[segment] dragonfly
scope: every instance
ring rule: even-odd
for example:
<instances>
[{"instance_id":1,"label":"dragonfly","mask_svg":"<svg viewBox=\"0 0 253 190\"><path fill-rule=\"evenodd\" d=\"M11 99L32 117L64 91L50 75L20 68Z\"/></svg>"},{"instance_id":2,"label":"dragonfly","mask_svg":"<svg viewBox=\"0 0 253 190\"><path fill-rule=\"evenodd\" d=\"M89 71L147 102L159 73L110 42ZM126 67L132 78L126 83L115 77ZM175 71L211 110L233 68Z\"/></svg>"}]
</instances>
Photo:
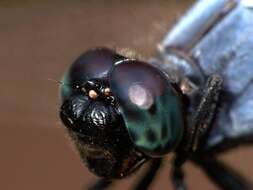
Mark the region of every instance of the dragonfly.
<instances>
[{"instance_id":1,"label":"dragonfly","mask_svg":"<svg viewBox=\"0 0 253 190\"><path fill-rule=\"evenodd\" d=\"M241 145L250 145L253 141L253 56L251 52L253 48L253 6L250 1L228 0L211 0L209 1L197 1L166 36L158 46L157 56L146 61L125 55L105 47L91 49L82 54L66 71L60 85L62 104L60 108L60 117L75 145L84 163L90 171L102 179L87 189L105 189L111 185L118 179L124 178L134 173L145 164L149 164L149 168L133 189L140 190L148 188L159 170L166 155L173 154L171 179L176 190L188 189L184 182L184 173L182 169L184 163L190 161L201 167L215 184L221 189L238 190L253 189L250 182L229 166L219 160L217 156Z\"/></svg>"}]
</instances>

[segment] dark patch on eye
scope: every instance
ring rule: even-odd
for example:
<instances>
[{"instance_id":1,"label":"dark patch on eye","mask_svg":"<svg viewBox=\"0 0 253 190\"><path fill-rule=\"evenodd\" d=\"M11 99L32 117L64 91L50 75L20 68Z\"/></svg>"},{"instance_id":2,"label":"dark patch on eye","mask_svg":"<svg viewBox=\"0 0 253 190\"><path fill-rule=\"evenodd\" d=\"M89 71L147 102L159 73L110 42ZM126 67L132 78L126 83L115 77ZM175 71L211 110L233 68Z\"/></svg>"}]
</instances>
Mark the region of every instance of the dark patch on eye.
<instances>
[{"instance_id":1,"label":"dark patch on eye","mask_svg":"<svg viewBox=\"0 0 253 190\"><path fill-rule=\"evenodd\" d=\"M147 137L148 141L152 143L157 141L157 139L154 132L152 130L148 130L146 134L146 139Z\"/></svg>"},{"instance_id":2,"label":"dark patch on eye","mask_svg":"<svg viewBox=\"0 0 253 190\"><path fill-rule=\"evenodd\" d=\"M157 110L156 104L155 103L153 104L152 105L148 110L148 111L151 115L155 115Z\"/></svg>"},{"instance_id":3,"label":"dark patch on eye","mask_svg":"<svg viewBox=\"0 0 253 190\"><path fill-rule=\"evenodd\" d=\"M168 138L167 137L168 133L168 129L165 121L164 123L163 121L162 126L162 139Z\"/></svg>"},{"instance_id":4,"label":"dark patch on eye","mask_svg":"<svg viewBox=\"0 0 253 190\"><path fill-rule=\"evenodd\" d=\"M124 112L125 112L128 118L134 121L139 121L142 116L141 115L141 114L134 112L133 112L131 108L130 109L127 105L123 105L122 103L122 107L124 108Z\"/></svg>"}]
</instances>

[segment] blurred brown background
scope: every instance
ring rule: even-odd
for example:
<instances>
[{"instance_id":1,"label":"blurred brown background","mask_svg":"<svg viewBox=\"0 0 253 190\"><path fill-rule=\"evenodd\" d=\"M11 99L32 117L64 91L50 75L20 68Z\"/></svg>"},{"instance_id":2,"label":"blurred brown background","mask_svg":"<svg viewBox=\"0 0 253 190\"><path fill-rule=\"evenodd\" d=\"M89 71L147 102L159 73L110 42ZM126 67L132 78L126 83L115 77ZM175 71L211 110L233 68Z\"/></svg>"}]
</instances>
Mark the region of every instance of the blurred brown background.
<instances>
[{"instance_id":1,"label":"blurred brown background","mask_svg":"<svg viewBox=\"0 0 253 190\"><path fill-rule=\"evenodd\" d=\"M96 179L82 164L74 149L71 145L58 118L58 109L59 105L58 94L58 85L47 80L48 78L59 79L66 68L75 58L88 48L99 46L106 46L122 48L131 48L146 57L151 56L154 52L157 44L172 24L176 22L179 17L191 3L191 1L162 0L156 1L83 1L79 0L71 1L27 1L23 0L11 1L0 1L0 83L1 87L0 110L0 190L7 190L79 190L92 181ZM251 148L242 148L228 154L222 158L239 170L253 181L253 175L251 159L253 152ZM191 189L216 189L202 173L199 169L190 164L186 164L186 180ZM162 171L157 177L151 189L172 189L168 177L170 165L169 158ZM116 184L115 189L128 189L133 182L133 177Z\"/></svg>"}]
</instances>

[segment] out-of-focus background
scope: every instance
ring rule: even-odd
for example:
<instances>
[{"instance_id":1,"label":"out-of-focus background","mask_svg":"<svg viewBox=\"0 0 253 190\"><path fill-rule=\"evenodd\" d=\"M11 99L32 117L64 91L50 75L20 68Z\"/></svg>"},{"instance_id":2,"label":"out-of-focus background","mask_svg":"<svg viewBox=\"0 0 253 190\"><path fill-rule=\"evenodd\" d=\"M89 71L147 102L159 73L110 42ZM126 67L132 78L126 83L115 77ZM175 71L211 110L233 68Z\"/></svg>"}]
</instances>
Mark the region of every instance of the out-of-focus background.
<instances>
[{"instance_id":1,"label":"out-of-focus background","mask_svg":"<svg viewBox=\"0 0 253 190\"><path fill-rule=\"evenodd\" d=\"M9 1L1 0L0 7L0 98L0 190L80 190L97 178L84 167L66 135L63 127L58 117L59 102L58 91L58 85L48 80L50 78L59 79L68 65L85 50L92 47L103 46L132 49L145 57L151 56L155 51L156 46L166 32L178 19L192 2L183 0L132 1L118 1L114 0L108 1L77 0L69 1L51 0L41 1L13 0ZM241 148L221 157L231 165L253 181L253 168L251 158L253 151L249 148ZM205 189L209 190L216 189L202 173L199 169L190 164L186 164L186 181L190 188L196 190ZM161 189L172 189L169 176L170 163L168 159L152 186L152 190ZM134 177L116 183L115 189L129 189L134 182Z\"/></svg>"}]
</instances>

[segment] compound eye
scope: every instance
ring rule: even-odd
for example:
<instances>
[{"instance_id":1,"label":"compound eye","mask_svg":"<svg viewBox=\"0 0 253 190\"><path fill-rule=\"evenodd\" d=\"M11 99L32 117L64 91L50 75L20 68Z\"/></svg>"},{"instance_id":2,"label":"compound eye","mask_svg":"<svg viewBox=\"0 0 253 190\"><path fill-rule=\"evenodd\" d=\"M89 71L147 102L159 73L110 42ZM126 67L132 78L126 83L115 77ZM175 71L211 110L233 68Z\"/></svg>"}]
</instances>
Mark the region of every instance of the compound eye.
<instances>
[{"instance_id":1,"label":"compound eye","mask_svg":"<svg viewBox=\"0 0 253 190\"><path fill-rule=\"evenodd\" d=\"M89 79L102 78L106 78L108 73L111 69L115 62L116 62L125 58L114 51L107 48L95 48L97 49L92 49L82 54L70 67L65 74L62 80L63 84L69 84L67 85L61 85L61 91L62 99L64 100L68 98L75 93L76 86L81 86L86 83Z\"/></svg>"},{"instance_id":2,"label":"compound eye","mask_svg":"<svg viewBox=\"0 0 253 190\"><path fill-rule=\"evenodd\" d=\"M162 156L172 150L178 143L181 139L183 131L183 120L181 102L177 93L170 84L166 76L156 68L146 63L134 60L127 60L116 63L109 75L109 81L112 92L119 104L119 106L126 124L127 129L132 140L136 146L138 148L146 154L152 157Z\"/></svg>"},{"instance_id":3,"label":"compound eye","mask_svg":"<svg viewBox=\"0 0 253 190\"><path fill-rule=\"evenodd\" d=\"M112 50L105 48L95 48L97 49L92 49L88 51L83 54L74 62L69 71L69 74L74 78L71 80L75 80L75 78L82 78L83 80L87 80L93 78L101 78L106 77L106 76L108 72L112 67L114 63L118 60L122 59L124 58Z\"/></svg>"}]
</instances>

